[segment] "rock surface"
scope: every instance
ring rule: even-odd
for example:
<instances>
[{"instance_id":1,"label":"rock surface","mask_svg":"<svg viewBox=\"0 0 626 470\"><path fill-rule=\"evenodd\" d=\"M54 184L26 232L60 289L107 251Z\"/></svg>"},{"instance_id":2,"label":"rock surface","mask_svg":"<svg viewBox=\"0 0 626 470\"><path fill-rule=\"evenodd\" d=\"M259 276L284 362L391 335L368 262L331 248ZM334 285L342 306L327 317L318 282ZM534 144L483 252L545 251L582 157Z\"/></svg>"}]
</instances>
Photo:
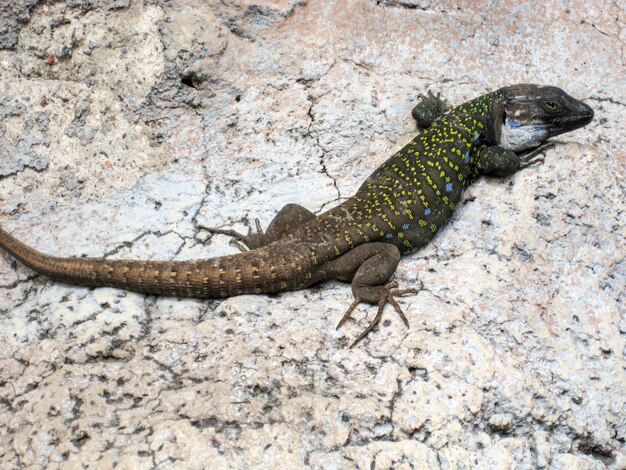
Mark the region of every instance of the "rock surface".
<instances>
[{"instance_id":1,"label":"rock surface","mask_svg":"<svg viewBox=\"0 0 626 470\"><path fill-rule=\"evenodd\" d=\"M257 216L265 225L284 204L294 201L320 213L350 195L371 171L413 136L416 127L409 114L417 94L433 89L455 104L503 85L518 82L555 83L596 109L596 120L585 129L561 137L542 164L503 180L482 179L468 190L452 221L427 248L403 258L396 277L402 286L422 286L420 294L401 300L411 323L409 330L388 310L381 326L354 351L345 348L371 318L373 308L360 307L353 322L336 332L334 326L352 298L349 286L332 281L306 291L270 296L244 296L217 302L160 298L104 288L91 290L48 281L0 254L0 468L346 468L476 468L625 469L626 333L625 149L624 10L620 2L578 1L555 3L384 0L86 1L71 0L0 5L0 225L40 250L61 255L185 259L235 252L225 236L210 236L200 226L244 227Z\"/></svg>"}]
</instances>

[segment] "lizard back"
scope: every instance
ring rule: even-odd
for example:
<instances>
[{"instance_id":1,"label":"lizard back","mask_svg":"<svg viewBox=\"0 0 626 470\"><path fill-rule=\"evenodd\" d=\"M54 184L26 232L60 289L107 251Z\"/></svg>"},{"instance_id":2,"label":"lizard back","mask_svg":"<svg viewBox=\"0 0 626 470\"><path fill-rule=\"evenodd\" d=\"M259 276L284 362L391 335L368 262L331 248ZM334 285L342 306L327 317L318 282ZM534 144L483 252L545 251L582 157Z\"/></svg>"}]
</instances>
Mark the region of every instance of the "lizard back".
<instances>
[{"instance_id":1,"label":"lizard back","mask_svg":"<svg viewBox=\"0 0 626 470\"><path fill-rule=\"evenodd\" d=\"M320 215L295 233L294 237L309 241L322 240L329 245L330 254L339 255L363 243L379 241L394 244L402 253L415 250L427 244L449 220L464 190L478 176L475 166L475 156L484 143L488 126L483 122L491 112L491 104L498 91L466 103L451 110L418 135L375 170L365 181L355 195L336 207Z\"/></svg>"}]
</instances>

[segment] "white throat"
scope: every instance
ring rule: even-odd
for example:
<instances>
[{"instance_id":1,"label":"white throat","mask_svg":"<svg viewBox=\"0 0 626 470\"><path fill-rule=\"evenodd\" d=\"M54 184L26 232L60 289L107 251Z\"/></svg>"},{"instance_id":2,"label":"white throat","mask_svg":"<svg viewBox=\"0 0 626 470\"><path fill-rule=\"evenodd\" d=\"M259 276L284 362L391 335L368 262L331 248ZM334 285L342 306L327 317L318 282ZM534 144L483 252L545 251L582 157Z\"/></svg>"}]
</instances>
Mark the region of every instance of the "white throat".
<instances>
[{"instance_id":1,"label":"white throat","mask_svg":"<svg viewBox=\"0 0 626 470\"><path fill-rule=\"evenodd\" d=\"M501 128L500 137L498 144L501 147L514 151L519 151L538 146L543 142L547 134L546 126L536 124L523 126L512 120L506 119Z\"/></svg>"}]
</instances>

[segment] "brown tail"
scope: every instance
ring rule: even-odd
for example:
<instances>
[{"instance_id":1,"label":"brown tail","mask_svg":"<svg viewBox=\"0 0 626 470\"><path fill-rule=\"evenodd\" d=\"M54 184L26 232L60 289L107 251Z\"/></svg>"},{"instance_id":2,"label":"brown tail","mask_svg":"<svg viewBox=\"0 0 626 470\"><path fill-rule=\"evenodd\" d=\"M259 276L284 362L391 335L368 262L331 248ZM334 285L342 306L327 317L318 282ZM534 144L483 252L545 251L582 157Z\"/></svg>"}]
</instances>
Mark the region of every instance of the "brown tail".
<instances>
[{"instance_id":1,"label":"brown tail","mask_svg":"<svg viewBox=\"0 0 626 470\"><path fill-rule=\"evenodd\" d=\"M244 294L265 293L299 289L316 281L311 274L315 265L305 249L296 249L297 241L279 241L265 247L245 253L202 260L178 261L111 260L103 258L66 258L49 256L31 248L0 228L0 247L33 270L52 279L71 284L91 286L106 286L159 295L205 298L221 298Z\"/></svg>"}]
</instances>

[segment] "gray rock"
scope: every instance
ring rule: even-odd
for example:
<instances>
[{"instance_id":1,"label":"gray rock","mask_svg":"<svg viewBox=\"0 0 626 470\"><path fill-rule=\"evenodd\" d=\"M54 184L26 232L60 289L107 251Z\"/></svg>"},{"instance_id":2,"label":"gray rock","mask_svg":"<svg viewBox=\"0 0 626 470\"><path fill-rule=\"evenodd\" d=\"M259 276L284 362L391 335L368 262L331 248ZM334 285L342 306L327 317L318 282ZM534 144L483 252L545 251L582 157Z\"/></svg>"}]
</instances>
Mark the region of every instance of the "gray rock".
<instances>
[{"instance_id":1,"label":"gray rock","mask_svg":"<svg viewBox=\"0 0 626 470\"><path fill-rule=\"evenodd\" d=\"M409 330L389 311L378 329L354 351L345 348L373 316L373 308L359 307L354 320L335 332L335 325L353 298L348 285L332 281L305 291L269 296L244 296L218 301L153 297L111 289L89 289L50 282L0 254L0 467L199 468L481 468L626 469L625 436L625 164L623 57L624 18L617 3L591 1L579 6L472 2L344 1L305 2L300 0L117 2L75 1L0 5L0 225L42 251L59 255L186 259L236 252L225 237L199 230L200 225L244 229L258 216L265 225L285 203L296 202L318 213L347 198L375 168L417 132L410 113L417 95L433 89L455 104L510 82L555 83L595 107L596 120L584 129L561 137L543 163L503 180L482 179L468 190L451 223L425 249L404 258L395 277L403 287L423 287L417 296L400 299L411 323Z\"/></svg>"}]
</instances>

